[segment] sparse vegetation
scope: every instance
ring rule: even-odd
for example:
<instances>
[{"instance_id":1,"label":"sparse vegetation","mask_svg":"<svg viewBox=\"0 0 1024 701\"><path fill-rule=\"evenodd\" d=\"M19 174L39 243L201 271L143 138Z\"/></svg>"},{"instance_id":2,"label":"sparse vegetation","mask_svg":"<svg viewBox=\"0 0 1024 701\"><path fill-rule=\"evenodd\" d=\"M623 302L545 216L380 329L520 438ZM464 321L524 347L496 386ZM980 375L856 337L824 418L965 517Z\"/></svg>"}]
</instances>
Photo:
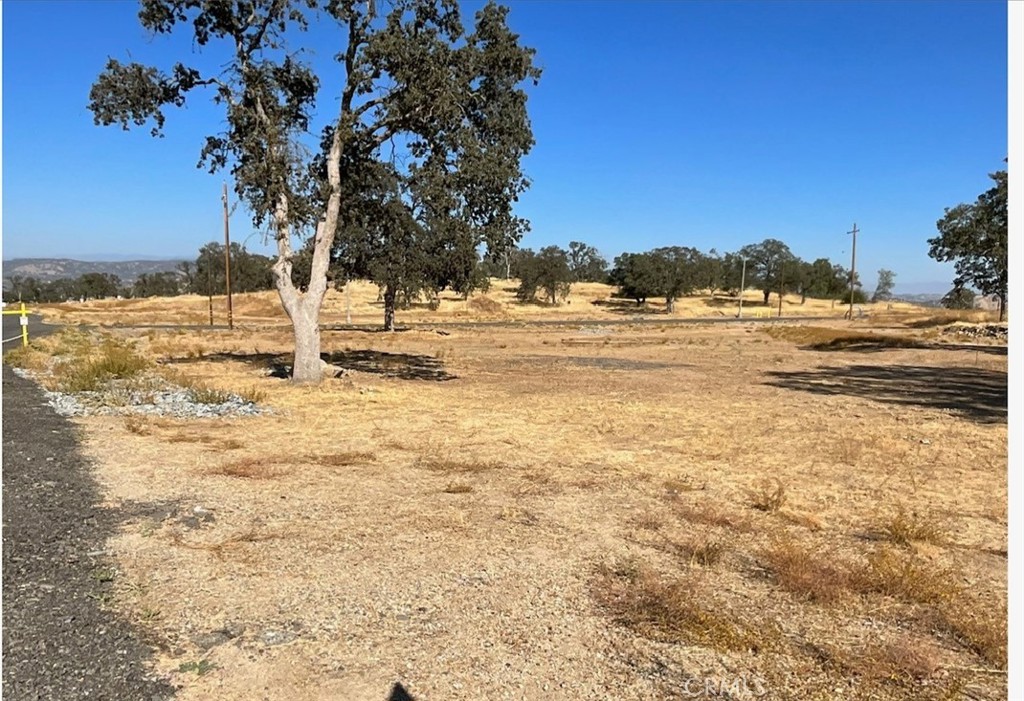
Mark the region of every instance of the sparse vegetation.
<instances>
[{"instance_id":1,"label":"sparse vegetation","mask_svg":"<svg viewBox=\"0 0 1024 701\"><path fill-rule=\"evenodd\" d=\"M786 486L777 478L762 481L751 494L751 503L754 508L763 511L772 513L778 512L786 503L787 499L787 493Z\"/></svg>"},{"instance_id":2,"label":"sparse vegetation","mask_svg":"<svg viewBox=\"0 0 1024 701\"><path fill-rule=\"evenodd\" d=\"M764 551L761 556L776 582L783 588L797 595L819 603L831 603L850 593L854 582L849 565L834 558L828 559L815 553L789 539L778 541Z\"/></svg>"},{"instance_id":3,"label":"sparse vegetation","mask_svg":"<svg viewBox=\"0 0 1024 701\"><path fill-rule=\"evenodd\" d=\"M946 540L943 528L937 519L920 513L909 510L901 503L895 513L881 523L879 531L884 538L898 545L908 546L914 542L924 542L936 544L941 544Z\"/></svg>"},{"instance_id":4,"label":"sparse vegetation","mask_svg":"<svg viewBox=\"0 0 1024 701\"><path fill-rule=\"evenodd\" d=\"M642 635L661 640L699 645L721 651L758 651L765 648L771 640L768 630L752 631L711 607L701 604L708 599L700 594L694 583L682 578L664 579L648 566L632 562L626 562L598 569L595 596L599 604L607 609L618 623L637 630Z\"/></svg>"}]
</instances>

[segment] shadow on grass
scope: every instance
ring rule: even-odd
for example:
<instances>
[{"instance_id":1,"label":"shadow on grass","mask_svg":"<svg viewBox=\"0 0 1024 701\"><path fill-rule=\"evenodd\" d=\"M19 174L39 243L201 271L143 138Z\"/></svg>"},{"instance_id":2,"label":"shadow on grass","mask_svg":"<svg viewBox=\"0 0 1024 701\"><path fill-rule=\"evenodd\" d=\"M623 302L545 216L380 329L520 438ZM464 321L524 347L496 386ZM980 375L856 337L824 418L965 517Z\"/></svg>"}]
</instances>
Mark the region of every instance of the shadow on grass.
<instances>
[{"instance_id":1,"label":"shadow on grass","mask_svg":"<svg viewBox=\"0 0 1024 701\"><path fill-rule=\"evenodd\" d=\"M826 367L805 371L771 371L767 373L771 378L766 384L787 389L809 392L814 394L854 396L892 404L949 410L971 420L983 423L1005 422L1007 418L1007 373L978 368L899 365L884 366L866 365L852 365L844 367Z\"/></svg>"},{"instance_id":2,"label":"shadow on grass","mask_svg":"<svg viewBox=\"0 0 1024 701\"><path fill-rule=\"evenodd\" d=\"M370 350L346 350L320 354L322 360L341 369L377 374L387 377L408 380L446 381L453 380L457 377L447 372L440 360L431 356ZM285 379L291 376L292 354L253 353L238 353L224 352L193 358L177 358L166 362L173 364L184 364L196 362L241 362L268 369L271 376Z\"/></svg>"},{"instance_id":3,"label":"shadow on grass","mask_svg":"<svg viewBox=\"0 0 1024 701\"><path fill-rule=\"evenodd\" d=\"M801 350L810 350L822 352L859 352L868 353L881 352L898 349L914 349L972 351L994 355L1007 355L1007 346L990 346L963 344L945 344L933 343L905 337L874 335L852 335L802 346Z\"/></svg>"}]
</instances>

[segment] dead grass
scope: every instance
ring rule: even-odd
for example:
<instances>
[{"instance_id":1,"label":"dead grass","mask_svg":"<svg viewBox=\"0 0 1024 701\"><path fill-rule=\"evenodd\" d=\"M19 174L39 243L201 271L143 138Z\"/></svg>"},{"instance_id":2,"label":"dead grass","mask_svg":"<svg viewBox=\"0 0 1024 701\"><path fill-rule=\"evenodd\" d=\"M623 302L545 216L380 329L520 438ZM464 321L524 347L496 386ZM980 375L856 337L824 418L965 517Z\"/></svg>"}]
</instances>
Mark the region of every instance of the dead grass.
<instances>
[{"instance_id":1,"label":"dead grass","mask_svg":"<svg viewBox=\"0 0 1024 701\"><path fill-rule=\"evenodd\" d=\"M850 594L854 586L854 579L849 565L834 558L824 557L811 551L791 540L778 540L761 553L761 559L779 586L799 596L818 603L832 603Z\"/></svg>"},{"instance_id":2,"label":"dead grass","mask_svg":"<svg viewBox=\"0 0 1024 701\"><path fill-rule=\"evenodd\" d=\"M395 681L384 676L408 663L416 697L447 698L457 680L468 695L543 696L542 686L563 683L579 698L599 698L612 688L623 701L669 696L664 687L674 670L757 669L786 685L788 698L875 698L879 701L912 701L947 683L957 668L1001 667L1005 654L1006 560L988 554L1006 551L1006 426L943 410L950 394L901 381L901 366L976 367L958 350L875 348L853 357L823 357L746 327L615 327L590 335L571 327L455 328L443 342L428 328L395 334L331 331L324 336L325 350L382 351L413 359L449 352L458 384L359 374L357 386L328 382L314 389L258 378L265 369L258 358L286 355L291 340L286 328L231 334L158 332L137 341L140 350L167 353L173 367L189 353L192 379L223 389L255 386L265 392L276 413L215 423L152 419L150 434L133 433L120 417L80 419L105 497L113 502L203 504L217 520L180 534L185 547L171 547L165 535L178 527L166 522L146 538L135 529L112 539L123 578L149 587L145 606L165 613L152 625L173 638L229 616L264 631L294 618L316 632L260 656L258 669L229 644L214 650L216 689L190 675L181 699L279 697L308 701L310 688L332 698L368 698ZM849 362L877 368L878 395L837 382L834 394L773 385L765 374L780 365L793 370ZM911 514L942 514L944 532L956 534L956 548L919 540L921 529L887 523L902 507ZM941 655L943 677L923 676L930 665L883 648L904 636ZM504 663L536 640L547 641L526 682ZM311 661L329 657L346 666L346 677L373 688L319 691L338 681ZM963 672L980 698L1004 698L999 674ZM809 641L848 657L847 667L808 654ZM765 512L752 510L748 490L767 476ZM267 539L269 525L287 518L300 536ZM990 353L979 364L990 372L1004 371L1007 358ZM348 638L331 635L342 615ZM787 503L771 511L779 484ZM860 654L872 661L861 673L853 668ZM438 315L464 302L444 298ZM429 611L403 618L406 604ZM594 562L623 563L593 573ZM167 653L172 670L183 656Z\"/></svg>"},{"instance_id":3,"label":"dead grass","mask_svg":"<svg viewBox=\"0 0 1024 701\"><path fill-rule=\"evenodd\" d=\"M599 568L594 587L594 595L598 604L608 611L617 623L635 630L640 634L658 640L704 646L719 651L760 651L774 641L763 632L749 629L710 606L702 606L700 602L707 601L693 581L682 577L662 578L651 567L633 562L623 562L613 566Z\"/></svg>"},{"instance_id":4,"label":"dead grass","mask_svg":"<svg viewBox=\"0 0 1024 701\"><path fill-rule=\"evenodd\" d=\"M698 565L704 567L711 567L719 563L727 548L722 542L707 539L675 544L677 550L690 565Z\"/></svg>"},{"instance_id":5,"label":"dead grass","mask_svg":"<svg viewBox=\"0 0 1024 701\"><path fill-rule=\"evenodd\" d=\"M915 555L882 546L868 556L868 567L859 576L857 585L862 591L880 594L910 603L921 604L943 604L954 600L962 594L962 588L956 583L959 579L954 571L933 566Z\"/></svg>"},{"instance_id":6,"label":"dead grass","mask_svg":"<svg viewBox=\"0 0 1024 701\"><path fill-rule=\"evenodd\" d=\"M131 343L111 338L104 339L97 349L89 356L78 355L63 359L54 366L54 379L57 388L64 392L98 391L111 380L132 378L140 374L150 366L149 360L139 354Z\"/></svg>"},{"instance_id":7,"label":"dead grass","mask_svg":"<svg viewBox=\"0 0 1024 701\"><path fill-rule=\"evenodd\" d=\"M864 680L904 683L917 682L935 675L941 668L940 655L933 645L908 636L904 636L894 641L872 643L844 657L849 669Z\"/></svg>"},{"instance_id":8,"label":"dead grass","mask_svg":"<svg viewBox=\"0 0 1024 701\"><path fill-rule=\"evenodd\" d=\"M923 542L935 544L944 544L947 539L945 531L939 520L926 514L909 510L901 503L895 513L883 520L877 530L881 537L901 546L908 546L915 542Z\"/></svg>"},{"instance_id":9,"label":"dead grass","mask_svg":"<svg viewBox=\"0 0 1024 701\"><path fill-rule=\"evenodd\" d=\"M312 463L325 466L340 467L371 463L375 461L377 457L375 453L366 451L343 451L341 452L307 456L307 460Z\"/></svg>"},{"instance_id":10,"label":"dead grass","mask_svg":"<svg viewBox=\"0 0 1024 701\"><path fill-rule=\"evenodd\" d=\"M290 473L290 470L285 469L281 463L263 458L245 457L205 469L205 474L237 478L249 480L268 480L277 478Z\"/></svg>"},{"instance_id":11,"label":"dead grass","mask_svg":"<svg viewBox=\"0 0 1024 701\"><path fill-rule=\"evenodd\" d=\"M446 474L457 473L477 473L494 470L499 470L507 466L499 461L463 459L439 456L422 456L415 461L417 467L435 472Z\"/></svg>"},{"instance_id":12,"label":"dead grass","mask_svg":"<svg viewBox=\"0 0 1024 701\"><path fill-rule=\"evenodd\" d=\"M676 515L689 522L731 529L738 532L745 533L754 532L754 527L747 517L728 511L725 507L711 503L686 504L679 502L672 507Z\"/></svg>"},{"instance_id":13,"label":"dead grass","mask_svg":"<svg viewBox=\"0 0 1024 701\"><path fill-rule=\"evenodd\" d=\"M942 608L939 613L940 625L948 630L966 646L989 664L994 665L1000 669L1006 669L1008 664L1008 645L1007 610L1005 605L989 606L965 596L961 597Z\"/></svg>"},{"instance_id":14,"label":"dead grass","mask_svg":"<svg viewBox=\"0 0 1024 701\"><path fill-rule=\"evenodd\" d=\"M803 345L809 349L818 351L851 350L868 347L875 348L927 348L927 344L918 339L904 335L886 334L816 326L777 326L773 325L762 329L770 336L778 340L784 340Z\"/></svg>"},{"instance_id":15,"label":"dead grass","mask_svg":"<svg viewBox=\"0 0 1024 701\"><path fill-rule=\"evenodd\" d=\"M787 492L786 487L779 478L769 479L763 480L751 493L751 505L758 510L770 513L778 512L786 503L787 499Z\"/></svg>"}]
</instances>

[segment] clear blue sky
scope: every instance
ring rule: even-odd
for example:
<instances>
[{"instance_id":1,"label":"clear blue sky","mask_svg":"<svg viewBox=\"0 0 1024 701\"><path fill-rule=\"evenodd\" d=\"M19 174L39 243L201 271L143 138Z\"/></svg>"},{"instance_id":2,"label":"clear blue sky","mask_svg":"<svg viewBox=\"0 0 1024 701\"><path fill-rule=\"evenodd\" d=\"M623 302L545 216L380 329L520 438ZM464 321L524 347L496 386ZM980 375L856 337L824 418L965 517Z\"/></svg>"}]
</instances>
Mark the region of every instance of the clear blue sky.
<instances>
[{"instance_id":1,"label":"clear blue sky","mask_svg":"<svg viewBox=\"0 0 1024 701\"><path fill-rule=\"evenodd\" d=\"M801 258L827 257L849 265L849 228L859 225L858 265L869 288L880 266L896 270L898 291L947 290L952 268L928 259L926 243L945 207L972 200L988 187L987 173L1003 167L1007 149L1006 3L1001 1L635 2L512 2L511 25L536 50L544 75L529 104L537 145L525 164L534 186L521 200L519 212L534 224L524 247L587 241L609 256L674 244L726 251L769 237L784 239ZM201 244L221 236L220 177L195 169L202 137L219 129L220 114L202 98L169 113L166 138L94 126L86 108L89 87L109 56L168 66L178 58L202 66L217 62L216 51L193 55L189 38L147 37L136 20L136 2L103 0L75 1L6 0L3 4L3 257L109 256L192 257ZM310 36L316 52L331 55L333 32L322 26ZM232 219L233 239L244 240L254 229L241 210ZM260 248L258 234L247 245Z\"/></svg>"}]
</instances>

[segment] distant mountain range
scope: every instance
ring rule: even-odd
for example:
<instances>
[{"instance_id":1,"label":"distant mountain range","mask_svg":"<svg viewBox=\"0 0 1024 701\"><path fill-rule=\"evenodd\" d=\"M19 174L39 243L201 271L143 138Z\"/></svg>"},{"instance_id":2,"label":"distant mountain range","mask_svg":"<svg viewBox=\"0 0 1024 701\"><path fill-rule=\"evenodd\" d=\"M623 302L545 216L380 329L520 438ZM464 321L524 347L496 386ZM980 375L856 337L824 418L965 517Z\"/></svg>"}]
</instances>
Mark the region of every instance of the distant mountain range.
<instances>
[{"instance_id":1,"label":"distant mountain range","mask_svg":"<svg viewBox=\"0 0 1024 701\"><path fill-rule=\"evenodd\" d=\"M123 284L130 285L142 274L173 271L183 259L163 260L86 261L71 259L43 258L20 258L2 261L3 289L9 289L11 276L31 277L47 283L61 278L76 278L87 273L106 273L118 276Z\"/></svg>"}]
</instances>

